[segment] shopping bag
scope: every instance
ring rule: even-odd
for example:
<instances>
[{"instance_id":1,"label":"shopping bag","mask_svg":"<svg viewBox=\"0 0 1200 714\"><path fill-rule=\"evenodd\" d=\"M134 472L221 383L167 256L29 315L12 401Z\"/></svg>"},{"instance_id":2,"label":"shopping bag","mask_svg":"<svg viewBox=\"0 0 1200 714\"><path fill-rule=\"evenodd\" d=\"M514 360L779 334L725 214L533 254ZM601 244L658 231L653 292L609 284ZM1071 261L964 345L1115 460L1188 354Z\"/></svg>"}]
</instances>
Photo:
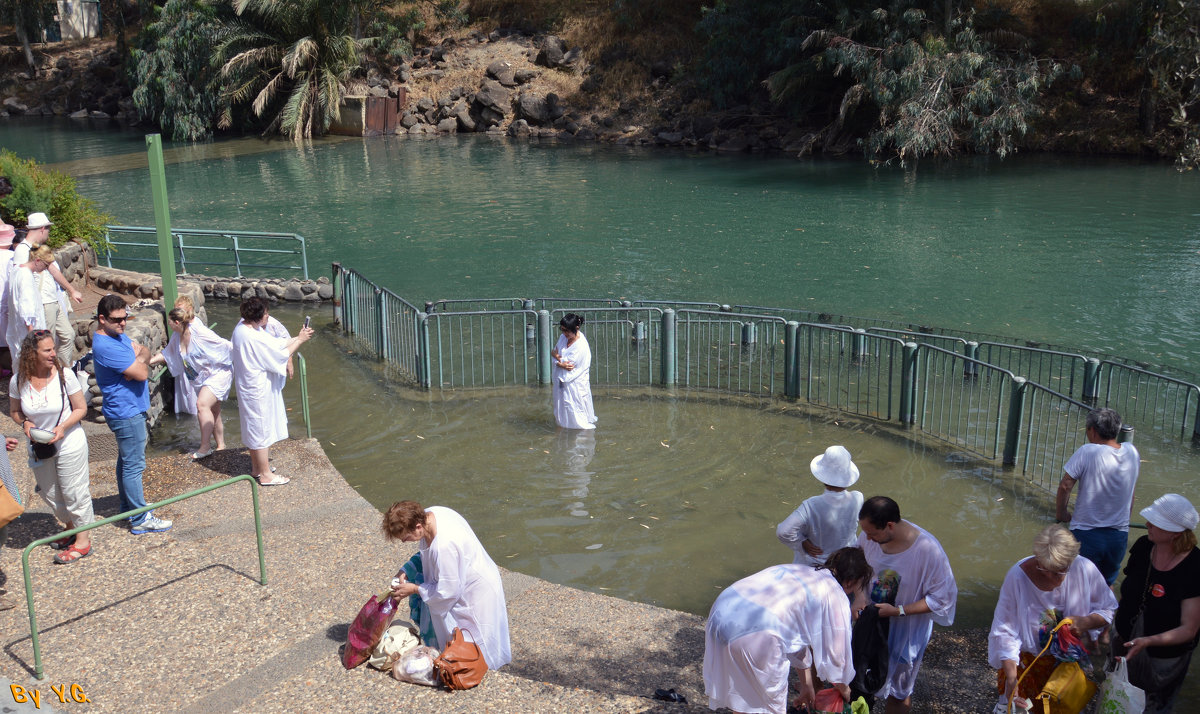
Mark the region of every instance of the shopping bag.
<instances>
[{"instance_id":1,"label":"shopping bag","mask_svg":"<svg viewBox=\"0 0 1200 714\"><path fill-rule=\"evenodd\" d=\"M813 709L812 710L819 714L842 714L845 707L845 701L837 689L830 687L816 692Z\"/></svg>"},{"instance_id":2,"label":"shopping bag","mask_svg":"<svg viewBox=\"0 0 1200 714\"><path fill-rule=\"evenodd\" d=\"M417 645L403 654L393 667L392 672L394 678L401 681L428 686L437 686L440 682L434 664L439 655L438 649L423 645Z\"/></svg>"},{"instance_id":3,"label":"shopping bag","mask_svg":"<svg viewBox=\"0 0 1200 714\"><path fill-rule=\"evenodd\" d=\"M1043 714L1078 714L1089 704L1096 692L1096 685L1088 679L1077 662L1060 662L1037 697L1040 702Z\"/></svg>"},{"instance_id":4,"label":"shopping bag","mask_svg":"<svg viewBox=\"0 0 1200 714\"><path fill-rule=\"evenodd\" d=\"M378 642L396 614L397 599L386 592L377 596L373 595L362 608L349 629L347 643L342 654L342 663L346 669L352 669L367 661Z\"/></svg>"},{"instance_id":5,"label":"shopping bag","mask_svg":"<svg viewBox=\"0 0 1200 714\"><path fill-rule=\"evenodd\" d=\"M0 485L0 527L6 526L18 517L24 512L24 507L9 493L7 489Z\"/></svg>"},{"instance_id":6,"label":"shopping bag","mask_svg":"<svg viewBox=\"0 0 1200 714\"><path fill-rule=\"evenodd\" d=\"M1107 714L1141 714L1145 707L1145 695L1143 691L1131 683L1128 678L1126 659L1122 657L1115 657L1115 668L1108 676L1101 688L1101 697L1098 711Z\"/></svg>"}]
</instances>

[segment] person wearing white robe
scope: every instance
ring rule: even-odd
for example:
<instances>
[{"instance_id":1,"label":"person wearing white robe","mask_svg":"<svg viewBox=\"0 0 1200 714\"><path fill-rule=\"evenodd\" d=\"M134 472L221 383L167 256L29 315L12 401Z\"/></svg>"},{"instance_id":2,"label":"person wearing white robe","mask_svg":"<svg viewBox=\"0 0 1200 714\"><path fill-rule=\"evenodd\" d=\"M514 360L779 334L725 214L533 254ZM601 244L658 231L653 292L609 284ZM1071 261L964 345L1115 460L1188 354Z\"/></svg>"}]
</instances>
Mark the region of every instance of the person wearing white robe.
<instances>
[{"instance_id":1,"label":"person wearing white robe","mask_svg":"<svg viewBox=\"0 0 1200 714\"><path fill-rule=\"evenodd\" d=\"M461 628L464 637L478 645L489 669L498 669L511 661L509 628L505 597L499 571L466 520L452 509L438 506L423 509L415 501L402 501L393 505L383 519L384 533L390 539L419 543L424 582L419 585L404 581L391 590L394 595L405 598L417 593L429 608L440 648L449 643L455 628Z\"/></svg>"},{"instance_id":2,"label":"person wearing white robe","mask_svg":"<svg viewBox=\"0 0 1200 714\"><path fill-rule=\"evenodd\" d=\"M11 249L12 241L16 235L13 226L0 221L0 349L7 349L8 297L8 286L14 254ZM10 358L0 362L6 369L12 366L11 354Z\"/></svg>"},{"instance_id":3,"label":"person wearing white robe","mask_svg":"<svg viewBox=\"0 0 1200 714\"><path fill-rule=\"evenodd\" d=\"M153 358L149 364L166 363L177 383L185 384L191 392L184 402L184 408L191 407L191 412L197 415L201 431L201 444L192 455L193 460L202 459L225 447L223 424L221 418L221 402L228 397L233 378L232 367L231 343L218 335L200 321L195 319L194 306L188 297L180 297L167 317L174 332L164 350ZM181 411L177 403L176 412Z\"/></svg>"},{"instance_id":4,"label":"person wearing white robe","mask_svg":"<svg viewBox=\"0 0 1200 714\"><path fill-rule=\"evenodd\" d=\"M233 370L238 396L242 442L250 451L253 475L264 485L283 485L291 479L281 476L272 477L269 461L269 446L287 437L287 418L282 393L286 380L288 360L313 333L312 328L302 328L297 336L287 340L271 336L265 329L268 318L266 303L261 298L251 297L241 304L242 319L234 329L231 341Z\"/></svg>"},{"instance_id":5,"label":"person wearing white robe","mask_svg":"<svg viewBox=\"0 0 1200 714\"><path fill-rule=\"evenodd\" d=\"M560 336L551 355L554 361L553 386L553 410L556 422L560 428L575 429L594 429L597 418L594 411L590 387L590 374L591 352L586 337L580 329L584 323L584 317L569 313L560 320Z\"/></svg>"},{"instance_id":6,"label":"person wearing white robe","mask_svg":"<svg viewBox=\"0 0 1200 714\"><path fill-rule=\"evenodd\" d=\"M35 330L46 328L45 315L42 304L42 296L36 276L43 272L53 260L53 254L48 247L41 246L31 253L29 261L13 267L9 280L8 291L8 320L6 336L7 344L16 346L18 350L26 334Z\"/></svg>"},{"instance_id":7,"label":"person wearing white robe","mask_svg":"<svg viewBox=\"0 0 1200 714\"><path fill-rule=\"evenodd\" d=\"M852 623L850 596L858 595L856 610L866 604L863 589L871 573L861 550L847 547L830 554L826 565L816 567L805 564L779 564L737 581L721 593L712 606L706 625L703 676L710 709L728 708L738 712L784 714L787 708L789 664L800 670L800 694L792 704L812 706L815 694L811 670L838 689L844 698L849 699L848 683L854 678L851 647Z\"/></svg>"},{"instance_id":8,"label":"person wearing white robe","mask_svg":"<svg viewBox=\"0 0 1200 714\"><path fill-rule=\"evenodd\" d=\"M1070 531L1056 523L1043 529L1034 539L1033 555L1019 561L1009 569L1001 588L988 640L988 662L1003 673L1005 689L997 702L997 710L1007 710L1008 699L1018 678L1021 655L1037 656L1045 644L1044 638L1065 616L1072 619L1071 629L1086 642L1087 636L1096 640L1112 622L1118 602L1099 570L1090 560L1078 556L1080 546ZM1035 670L1021 685L1023 699L1030 699L1040 691L1045 682L1033 682Z\"/></svg>"}]
</instances>

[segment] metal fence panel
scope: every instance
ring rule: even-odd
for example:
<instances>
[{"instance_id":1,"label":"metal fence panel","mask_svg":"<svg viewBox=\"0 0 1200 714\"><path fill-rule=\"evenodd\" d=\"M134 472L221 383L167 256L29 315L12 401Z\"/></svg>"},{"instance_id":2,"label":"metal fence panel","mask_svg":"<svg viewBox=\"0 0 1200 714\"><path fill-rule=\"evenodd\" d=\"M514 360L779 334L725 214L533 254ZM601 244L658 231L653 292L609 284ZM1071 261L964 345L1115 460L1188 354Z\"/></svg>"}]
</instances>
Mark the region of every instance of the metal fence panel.
<instances>
[{"instance_id":1,"label":"metal fence panel","mask_svg":"<svg viewBox=\"0 0 1200 714\"><path fill-rule=\"evenodd\" d=\"M703 310L680 309L676 314L676 352L678 363L678 383L683 386L762 395L778 394L784 383L784 337L786 321L778 317Z\"/></svg>"},{"instance_id":2,"label":"metal fence panel","mask_svg":"<svg viewBox=\"0 0 1200 714\"><path fill-rule=\"evenodd\" d=\"M1030 483L1048 493L1055 493L1064 471L1063 466L1078 447L1086 442L1086 420L1091 407L1065 395L1034 383L1027 383L1026 389L1022 431L1024 442L1020 464L1020 471Z\"/></svg>"},{"instance_id":3,"label":"metal fence panel","mask_svg":"<svg viewBox=\"0 0 1200 714\"><path fill-rule=\"evenodd\" d=\"M1148 430L1187 437L1200 427L1197 405L1200 401L1200 387L1194 384L1125 364L1106 360L1100 362L1099 377L1102 386L1101 399L1103 404L1117 410L1121 415L1124 422L1136 424L1143 433Z\"/></svg>"},{"instance_id":4,"label":"metal fence panel","mask_svg":"<svg viewBox=\"0 0 1200 714\"><path fill-rule=\"evenodd\" d=\"M551 344L557 339L559 320L570 311L585 319L582 330L586 337L592 353L590 376L593 384L616 385L649 385L659 382L661 351L661 332L662 310L657 308L601 307L575 307L550 310Z\"/></svg>"},{"instance_id":5,"label":"metal fence panel","mask_svg":"<svg viewBox=\"0 0 1200 714\"><path fill-rule=\"evenodd\" d=\"M979 360L1008 370L1027 379L1032 382L1069 397L1081 399L1086 364L1087 360L1083 355L1040 348L993 342L980 342L976 356Z\"/></svg>"},{"instance_id":6,"label":"metal fence panel","mask_svg":"<svg viewBox=\"0 0 1200 714\"><path fill-rule=\"evenodd\" d=\"M902 358L904 342L893 337L872 334L843 327L804 323L799 325L797 356L798 363L799 395L808 402L859 415L886 420L899 420Z\"/></svg>"},{"instance_id":7,"label":"metal fence panel","mask_svg":"<svg viewBox=\"0 0 1200 714\"><path fill-rule=\"evenodd\" d=\"M172 228L171 233L177 268L182 273L246 276L279 277L281 271L298 273L305 279L309 278L305 238L299 234L249 231L229 231L181 228ZM106 226L107 240L112 247L104 254L107 267L119 267L126 263L130 269L142 270L146 262L156 267L159 263L156 227L110 225Z\"/></svg>"},{"instance_id":8,"label":"metal fence panel","mask_svg":"<svg viewBox=\"0 0 1200 714\"><path fill-rule=\"evenodd\" d=\"M921 344L920 391L917 422L920 429L931 436L988 459L996 459L1000 456L1008 417L1011 387L1015 376L1010 372L938 347Z\"/></svg>"},{"instance_id":9,"label":"metal fence panel","mask_svg":"<svg viewBox=\"0 0 1200 714\"><path fill-rule=\"evenodd\" d=\"M445 388L499 386L536 382L538 374L536 329L537 312L530 310L433 313L429 315L431 384Z\"/></svg>"}]
</instances>

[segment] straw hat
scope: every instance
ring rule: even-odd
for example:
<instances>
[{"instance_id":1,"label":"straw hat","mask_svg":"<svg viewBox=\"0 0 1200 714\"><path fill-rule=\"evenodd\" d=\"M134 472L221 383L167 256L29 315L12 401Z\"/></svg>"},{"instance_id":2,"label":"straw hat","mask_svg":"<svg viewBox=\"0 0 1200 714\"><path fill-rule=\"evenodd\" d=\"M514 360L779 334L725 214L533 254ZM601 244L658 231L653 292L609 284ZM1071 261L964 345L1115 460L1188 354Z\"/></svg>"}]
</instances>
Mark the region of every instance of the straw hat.
<instances>
[{"instance_id":1,"label":"straw hat","mask_svg":"<svg viewBox=\"0 0 1200 714\"><path fill-rule=\"evenodd\" d=\"M1152 505L1140 511L1140 515L1155 526L1165 531L1176 533L1195 529L1200 521L1200 515L1186 498L1178 494L1168 493L1155 500Z\"/></svg>"},{"instance_id":2,"label":"straw hat","mask_svg":"<svg viewBox=\"0 0 1200 714\"><path fill-rule=\"evenodd\" d=\"M6 248L12 245L15 235L15 231L14 227L0 221L0 248Z\"/></svg>"},{"instance_id":3,"label":"straw hat","mask_svg":"<svg viewBox=\"0 0 1200 714\"><path fill-rule=\"evenodd\" d=\"M33 230L53 225L44 212L36 212L28 215L27 228L29 230Z\"/></svg>"},{"instance_id":4,"label":"straw hat","mask_svg":"<svg viewBox=\"0 0 1200 714\"><path fill-rule=\"evenodd\" d=\"M851 456L847 449L839 444L827 448L823 455L816 456L809 465L813 475L824 484L835 487L849 487L859 480L860 473L858 468L852 461Z\"/></svg>"}]
</instances>

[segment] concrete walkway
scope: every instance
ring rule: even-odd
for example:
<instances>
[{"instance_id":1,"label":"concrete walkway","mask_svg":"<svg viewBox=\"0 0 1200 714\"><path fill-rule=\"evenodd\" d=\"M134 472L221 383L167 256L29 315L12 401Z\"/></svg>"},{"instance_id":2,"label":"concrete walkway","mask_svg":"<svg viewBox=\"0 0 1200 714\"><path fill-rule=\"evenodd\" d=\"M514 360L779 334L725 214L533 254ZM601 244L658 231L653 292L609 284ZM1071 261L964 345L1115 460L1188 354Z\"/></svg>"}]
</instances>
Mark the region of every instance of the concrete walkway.
<instances>
[{"instance_id":1,"label":"concrete walkway","mask_svg":"<svg viewBox=\"0 0 1200 714\"><path fill-rule=\"evenodd\" d=\"M12 460L30 510L10 527L10 539L1 557L9 593L21 603L0 616L5 634L0 674L59 711L312 712L438 711L443 712L707 712L701 677L703 626L700 617L559 586L502 570L510 617L513 662L470 691L455 693L398 682L366 665L347 673L337 657L351 620L371 593L380 591L416 546L388 544L379 532L380 514L343 480L315 440L283 442L272 449L273 462L294 480L287 486L261 489L269 585L259 585L250 488L243 482L163 509L176 523L170 534L134 536L112 524L95 530L93 554L73 565L56 566L49 548L37 548L30 556L46 680L33 680L33 653L21 583L20 550L32 540L54 533L54 520L32 490L32 475L19 457ZM245 451L220 452L197 466L182 455L152 460L145 478L148 501L159 500L248 470ZM976 663L947 663L954 700L935 705L927 695L916 711L975 711L962 700L963 681L979 682ZM92 463L93 492L98 517L119 512L111 460ZM688 706L651 701L655 688L675 688L692 702ZM0 693L0 711L14 703L8 689ZM70 699L71 684L90 701L81 704ZM66 685L67 701L62 703L50 686Z\"/></svg>"}]
</instances>

